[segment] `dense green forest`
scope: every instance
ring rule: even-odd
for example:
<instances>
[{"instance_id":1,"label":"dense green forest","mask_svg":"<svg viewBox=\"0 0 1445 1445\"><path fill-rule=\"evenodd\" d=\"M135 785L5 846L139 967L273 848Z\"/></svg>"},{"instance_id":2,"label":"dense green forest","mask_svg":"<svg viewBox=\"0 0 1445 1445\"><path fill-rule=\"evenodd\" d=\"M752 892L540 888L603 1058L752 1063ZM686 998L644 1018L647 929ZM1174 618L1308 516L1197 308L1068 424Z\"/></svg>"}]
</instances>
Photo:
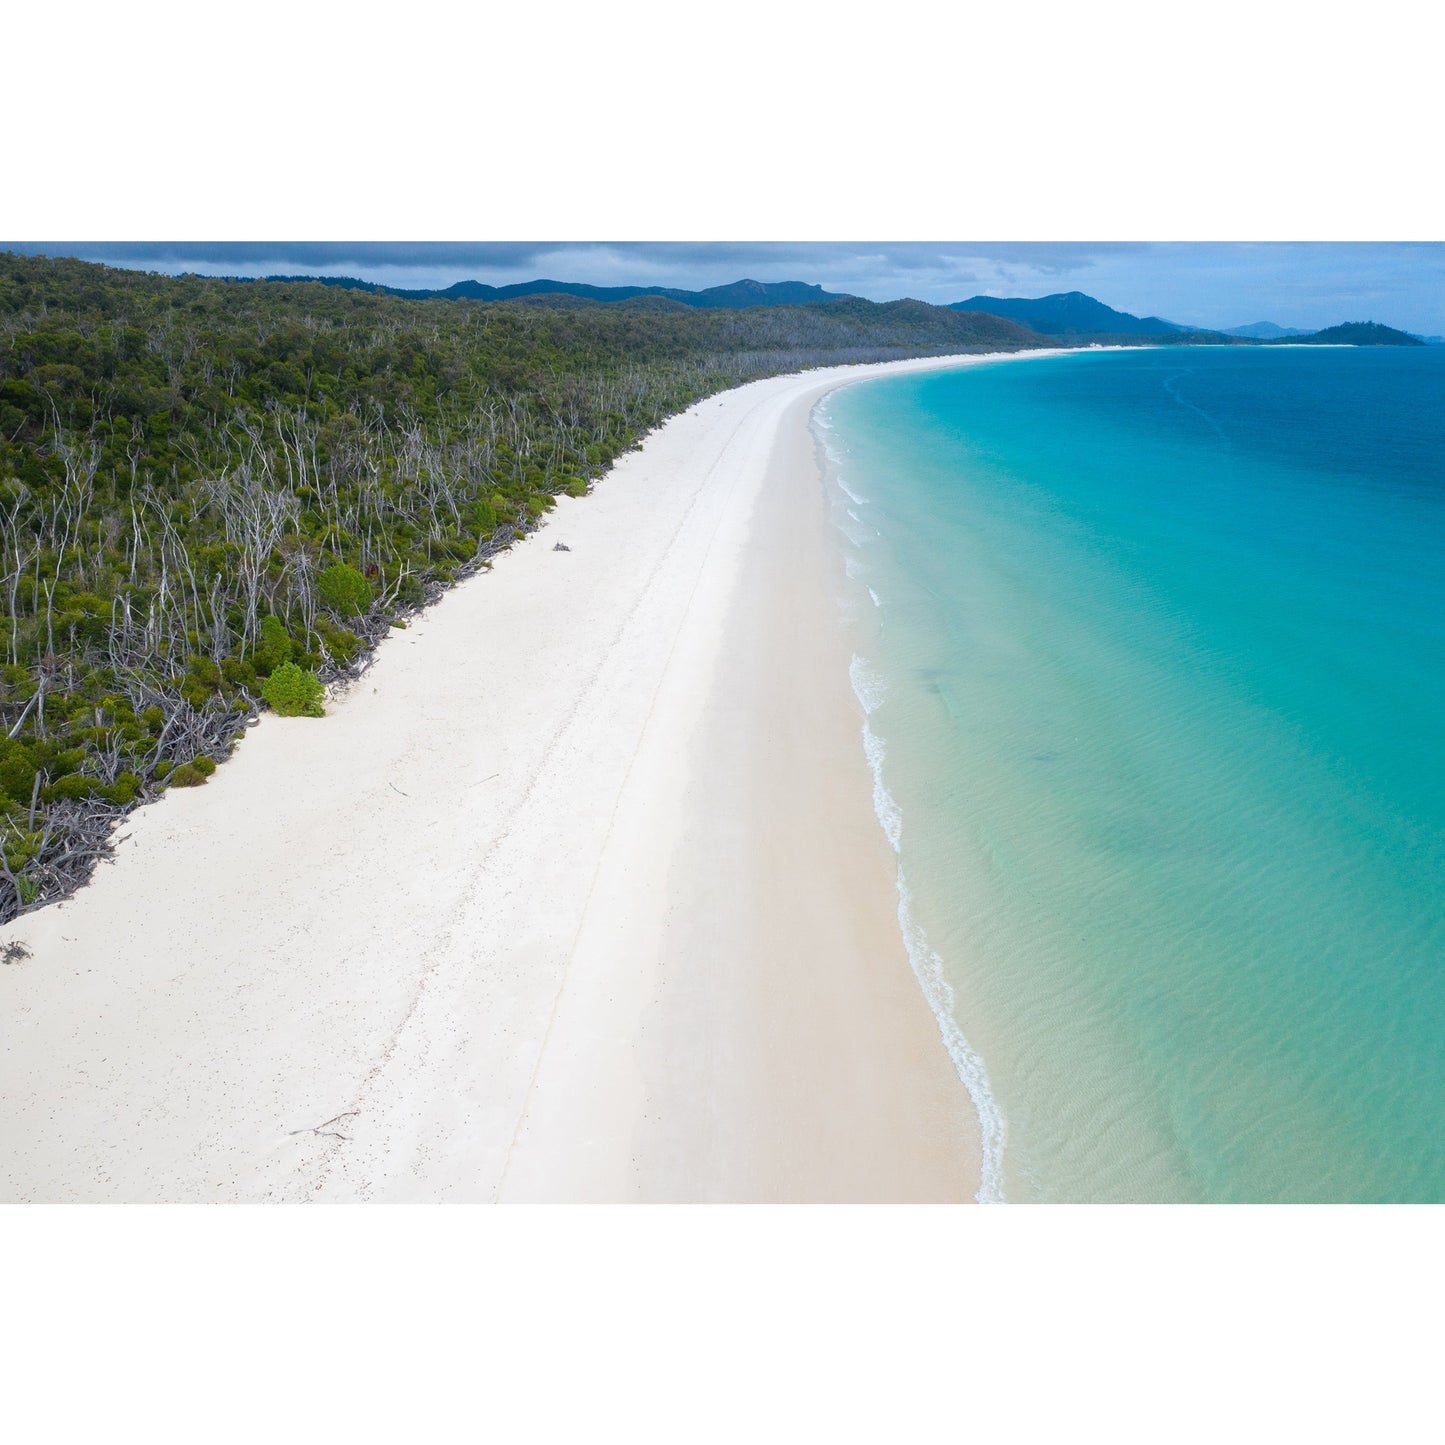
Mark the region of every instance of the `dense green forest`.
<instances>
[{"instance_id":1,"label":"dense green forest","mask_svg":"<svg viewBox=\"0 0 1445 1445\"><path fill-rule=\"evenodd\" d=\"M1272 339L1264 343L1278 345L1303 344L1370 346L1419 346L1427 344L1420 338L1375 322L1355 322L1340 324L1311 334L1300 334Z\"/></svg>"},{"instance_id":2,"label":"dense green forest","mask_svg":"<svg viewBox=\"0 0 1445 1445\"><path fill-rule=\"evenodd\" d=\"M536 524L561 492L583 494L617 457L669 415L717 389L806 366L1041 344L1011 321L902 301L881 305L852 298L819 306L697 311L660 298L555 306L461 300L412 300L331 286L161 277L83 263L0 254L0 922L72 891L105 853L116 818L166 787L203 784L259 709L318 714L324 684L358 671L389 629Z\"/></svg>"}]
</instances>

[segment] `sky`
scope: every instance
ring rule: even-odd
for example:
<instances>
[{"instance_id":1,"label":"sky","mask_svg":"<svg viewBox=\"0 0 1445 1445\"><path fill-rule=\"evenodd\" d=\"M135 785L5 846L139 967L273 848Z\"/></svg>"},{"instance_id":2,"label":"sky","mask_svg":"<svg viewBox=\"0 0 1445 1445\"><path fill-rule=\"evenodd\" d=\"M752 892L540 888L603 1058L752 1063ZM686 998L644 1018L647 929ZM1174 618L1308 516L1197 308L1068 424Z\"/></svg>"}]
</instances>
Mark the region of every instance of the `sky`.
<instances>
[{"instance_id":1,"label":"sky","mask_svg":"<svg viewBox=\"0 0 1445 1445\"><path fill-rule=\"evenodd\" d=\"M979 295L1032 297L1079 289L1121 310L1212 329L1264 321L1311 330L1345 321L1372 320L1421 334L1445 334L1445 243L1327 242L619 242L249 242L0 243L0 248L69 256L142 270L249 276L276 274L345 275L405 288L442 288L468 278L499 286L542 278L606 285L667 286L694 290L742 279L803 281L880 301L912 297L937 304Z\"/></svg>"}]
</instances>

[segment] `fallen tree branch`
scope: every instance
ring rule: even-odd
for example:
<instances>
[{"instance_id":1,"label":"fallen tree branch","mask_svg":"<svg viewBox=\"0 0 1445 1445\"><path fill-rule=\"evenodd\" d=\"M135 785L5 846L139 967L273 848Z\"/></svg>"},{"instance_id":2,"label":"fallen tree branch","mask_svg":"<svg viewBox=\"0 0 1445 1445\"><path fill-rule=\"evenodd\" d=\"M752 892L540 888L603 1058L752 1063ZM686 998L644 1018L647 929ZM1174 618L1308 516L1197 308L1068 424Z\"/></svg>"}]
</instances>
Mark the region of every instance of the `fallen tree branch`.
<instances>
[{"instance_id":1,"label":"fallen tree branch","mask_svg":"<svg viewBox=\"0 0 1445 1445\"><path fill-rule=\"evenodd\" d=\"M328 1126L337 1123L343 1119L357 1116L360 1111L352 1110L337 1115L315 1126L289 1131L291 1137L309 1132L322 1137L329 1137L344 1141L349 1141L350 1137L329 1129Z\"/></svg>"}]
</instances>

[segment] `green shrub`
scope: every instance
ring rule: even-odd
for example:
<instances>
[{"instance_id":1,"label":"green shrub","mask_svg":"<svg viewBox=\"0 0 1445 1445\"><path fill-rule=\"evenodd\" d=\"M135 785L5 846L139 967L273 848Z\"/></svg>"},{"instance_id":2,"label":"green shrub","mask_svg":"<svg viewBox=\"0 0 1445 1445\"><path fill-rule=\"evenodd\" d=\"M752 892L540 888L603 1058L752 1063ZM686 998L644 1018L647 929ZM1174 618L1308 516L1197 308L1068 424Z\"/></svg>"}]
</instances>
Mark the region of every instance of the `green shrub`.
<instances>
[{"instance_id":1,"label":"green shrub","mask_svg":"<svg viewBox=\"0 0 1445 1445\"><path fill-rule=\"evenodd\" d=\"M322 571L317 580L317 591L324 603L334 611L343 616L362 615L369 610L373 600L371 585L361 572L348 564L340 563L331 566Z\"/></svg>"},{"instance_id":2,"label":"green shrub","mask_svg":"<svg viewBox=\"0 0 1445 1445\"><path fill-rule=\"evenodd\" d=\"M99 794L111 802L123 806L129 805L139 796L142 786L140 778L134 773L128 771L122 773L114 784L99 789Z\"/></svg>"},{"instance_id":3,"label":"green shrub","mask_svg":"<svg viewBox=\"0 0 1445 1445\"><path fill-rule=\"evenodd\" d=\"M155 764L152 770L153 777L158 780L165 779L175 764L169 759L162 757Z\"/></svg>"},{"instance_id":4,"label":"green shrub","mask_svg":"<svg viewBox=\"0 0 1445 1445\"><path fill-rule=\"evenodd\" d=\"M189 674L212 690L219 688L222 674L217 664L209 657L194 655L187 659Z\"/></svg>"},{"instance_id":5,"label":"green shrub","mask_svg":"<svg viewBox=\"0 0 1445 1445\"><path fill-rule=\"evenodd\" d=\"M305 716L318 717L323 715L322 699L324 692L323 686L314 673L289 662L277 668L262 685L262 695L267 704L281 716Z\"/></svg>"},{"instance_id":6,"label":"green shrub","mask_svg":"<svg viewBox=\"0 0 1445 1445\"><path fill-rule=\"evenodd\" d=\"M588 487L587 482L582 478L574 476L566 476L561 479L563 487L567 494L573 497L582 497L587 495Z\"/></svg>"},{"instance_id":7,"label":"green shrub","mask_svg":"<svg viewBox=\"0 0 1445 1445\"><path fill-rule=\"evenodd\" d=\"M192 760L191 766L207 777L213 775L217 766L216 762L210 757L206 755L199 755Z\"/></svg>"},{"instance_id":8,"label":"green shrub","mask_svg":"<svg viewBox=\"0 0 1445 1445\"><path fill-rule=\"evenodd\" d=\"M25 833L18 830L6 833L6 841L3 852L6 865L13 873L18 873L38 854L43 834L39 833Z\"/></svg>"},{"instance_id":9,"label":"green shrub","mask_svg":"<svg viewBox=\"0 0 1445 1445\"><path fill-rule=\"evenodd\" d=\"M413 607L421 607L425 602L425 589L420 579L414 574L408 574L401 582L398 595L401 603L406 606Z\"/></svg>"},{"instance_id":10,"label":"green shrub","mask_svg":"<svg viewBox=\"0 0 1445 1445\"><path fill-rule=\"evenodd\" d=\"M352 631L338 626L321 616L317 621L317 634L324 644L330 656L344 664L349 662L361 649L361 641Z\"/></svg>"},{"instance_id":11,"label":"green shrub","mask_svg":"<svg viewBox=\"0 0 1445 1445\"><path fill-rule=\"evenodd\" d=\"M222 673L226 682L233 688L255 688L257 681L256 670L252 663L228 656L222 663Z\"/></svg>"},{"instance_id":12,"label":"green shrub","mask_svg":"<svg viewBox=\"0 0 1445 1445\"><path fill-rule=\"evenodd\" d=\"M146 709L141 715L141 721L151 733L159 733L165 722L164 711L158 706L153 706Z\"/></svg>"},{"instance_id":13,"label":"green shrub","mask_svg":"<svg viewBox=\"0 0 1445 1445\"><path fill-rule=\"evenodd\" d=\"M178 787L190 787L204 785L207 780L206 775L192 764L186 763L176 768L170 775L170 785Z\"/></svg>"},{"instance_id":14,"label":"green shrub","mask_svg":"<svg viewBox=\"0 0 1445 1445\"><path fill-rule=\"evenodd\" d=\"M10 741L6 752L0 758L0 794L8 795L18 801L29 802L37 769L30 749L17 741Z\"/></svg>"},{"instance_id":15,"label":"green shrub","mask_svg":"<svg viewBox=\"0 0 1445 1445\"><path fill-rule=\"evenodd\" d=\"M67 799L76 800L89 798L96 793L98 785L96 779L82 774L70 774L60 778L44 791L48 801Z\"/></svg>"},{"instance_id":16,"label":"green shrub","mask_svg":"<svg viewBox=\"0 0 1445 1445\"><path fill-rule=\"evenodd\" d=\"M181 693L184 699L194 708L201 711L208 705L213 695L213 690L199 679L193 676L187 676L181 687Z\"/></svg>"},{"instance_id":17,"label":"green shrub","mask_svg":"<svg viewBox=\"0 0 1445 1445\"><path fill-rule=\"evenodd\" d=\"M260 620L259 639L253 651L252 663L257 674L267 675L293 659L295 644L281 620L273 615L268 615Z\"/></svg>"}]
</instances>

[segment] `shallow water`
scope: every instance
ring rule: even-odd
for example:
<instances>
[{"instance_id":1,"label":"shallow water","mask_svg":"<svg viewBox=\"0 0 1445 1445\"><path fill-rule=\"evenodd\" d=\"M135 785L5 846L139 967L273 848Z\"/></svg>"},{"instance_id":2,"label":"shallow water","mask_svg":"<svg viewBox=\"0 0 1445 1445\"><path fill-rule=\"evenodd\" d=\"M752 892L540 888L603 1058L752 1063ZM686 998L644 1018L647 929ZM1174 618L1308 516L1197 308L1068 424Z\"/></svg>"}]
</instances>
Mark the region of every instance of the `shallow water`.
<instances>
[{"instance_id":1,"label":"shallow water","mask_svg":"<svg viewBox=\"0 0 1445 1445\"><path fill-rule=\"evenodd\" d=\"M1445 1197L1445 765L1445 349L1187 348L1036 358L858 383L829 397L816 414L843 532L880 815L897 836L905 929L935 1006L961 1033L953 1048L986 1122L999 1124L992 1193L1013 1200L1439 1200Z\"/></svg>"}]
</instances>

